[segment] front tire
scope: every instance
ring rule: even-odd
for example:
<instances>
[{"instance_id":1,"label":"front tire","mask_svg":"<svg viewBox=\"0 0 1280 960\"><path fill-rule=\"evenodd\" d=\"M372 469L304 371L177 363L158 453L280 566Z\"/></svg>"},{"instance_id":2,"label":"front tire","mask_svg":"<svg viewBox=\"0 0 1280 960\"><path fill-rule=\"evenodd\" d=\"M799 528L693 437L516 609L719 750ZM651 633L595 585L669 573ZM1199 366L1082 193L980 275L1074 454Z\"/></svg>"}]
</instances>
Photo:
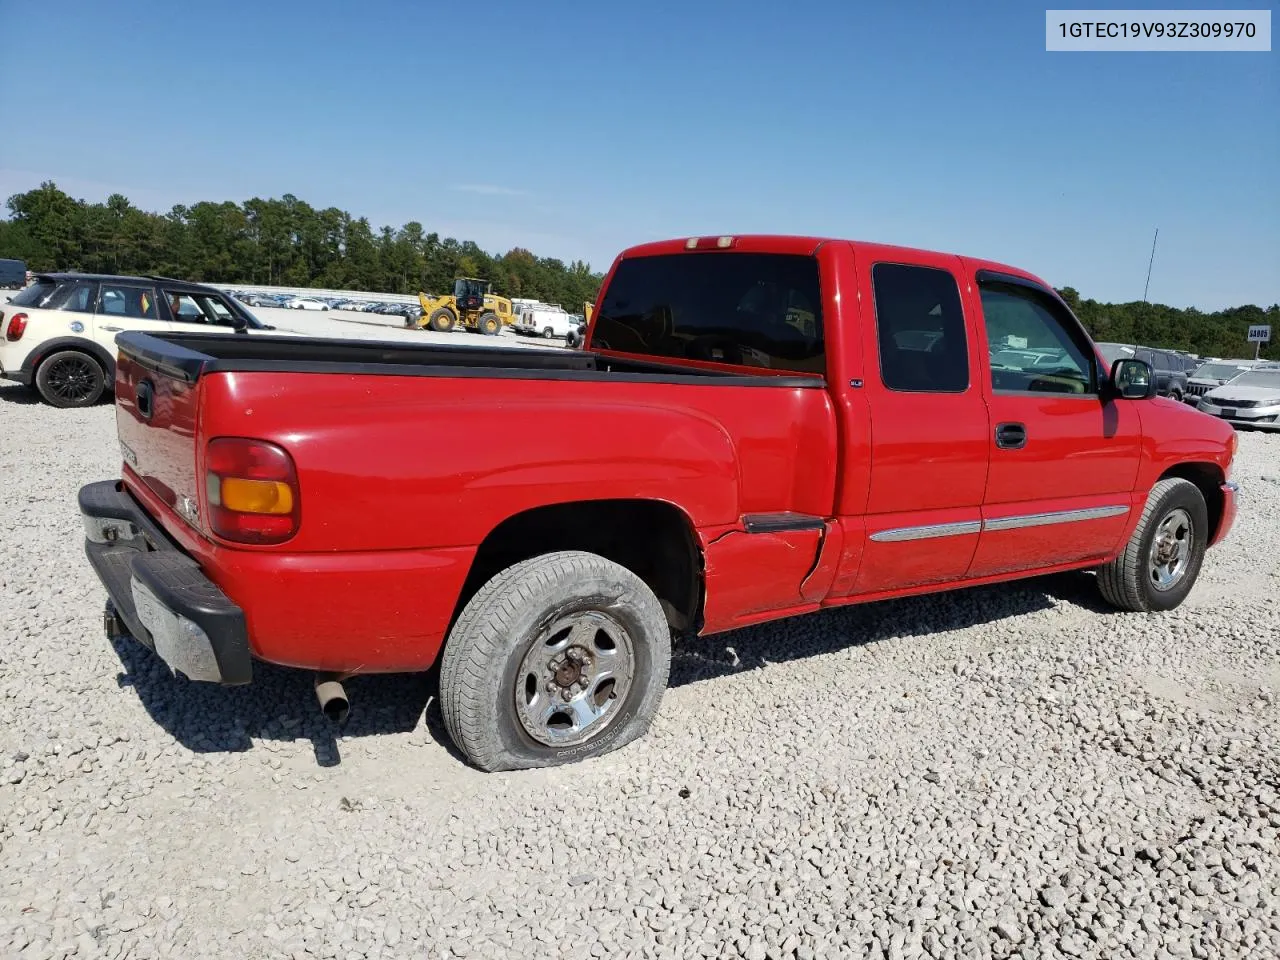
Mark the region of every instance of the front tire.
<instances>
[{"instance_id":1,"label":"front tire","mask_svg":"<svg viewBox=\"0 0 1280 960\"><path fill-rule=\"evenodd\" d=\"M1098 570L1098 585L1105 600L1118 609L1137 612L1168 611L1180 605L1189 593L1199 575L1208 541L1208 512L1203 495L1192 482L1180 478L1169 478L1154 484L1138 524L1120 556Z\"/></svg>"},{"instance_id":2,"label":"front tire","mask_svg":"<svg viewBox=\"0 0 1280 960\"><path fill-rule=\"evenodd\" d=\"M647 585L631 571L601 556L576 550L542 555L506 568L487 582L467 604L449 636L441 661L440 699L445 725L453 742L473 765L487 771L553 766L610 752L645 734L660 705L670 670L670 630L659 602Z\"/></svg>"},{"instance_id":3,"label":"front tire","mask_svg":"<svg viewBox=\"0 0 1280 960\"><path fill-rule=\"evenodd\" d=\"M65 350L53 353L41 362L36 372L35 386L42 399L52 406L60 408L75 408L91 406L100 400L106 388L106 373L95 358L77 350Z\"/></svg>"},{"instance_id":4,"label":"front tire","mask_svg":"<svg viewBox=\"0 0 1280 960\"><path fill-rule=\"evenodd\" d=\"M430 329L435 332L445 333L453 330L458 318L451 309L442 306L431 313L428 322Z\"/></svg>"}]
</instances>

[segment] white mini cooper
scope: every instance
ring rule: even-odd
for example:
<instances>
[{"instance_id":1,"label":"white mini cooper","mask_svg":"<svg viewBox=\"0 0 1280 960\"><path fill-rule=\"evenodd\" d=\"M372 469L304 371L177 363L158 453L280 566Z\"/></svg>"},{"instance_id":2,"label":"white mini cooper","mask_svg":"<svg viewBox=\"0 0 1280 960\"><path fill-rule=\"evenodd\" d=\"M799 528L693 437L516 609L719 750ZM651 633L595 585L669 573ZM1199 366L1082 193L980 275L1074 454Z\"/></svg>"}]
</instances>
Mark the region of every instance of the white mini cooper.
<instances>
[{"instance_id":1,"label":"white mini cooper","mask_svg":"<svg viewBox=\"0 0 1280 960\"><path fill-rule=\"evenodd\" d=\"M55 407L82 407L94 404L113 386L115 366L115 335L122 331L169 332L185 330L232 334L275 329L254 317L240 302L213 287L160 277L137 277L66 273L37 274L30 285L0 304L0 376L35 388L44 400Z\"/></svg>"}]
</instances>

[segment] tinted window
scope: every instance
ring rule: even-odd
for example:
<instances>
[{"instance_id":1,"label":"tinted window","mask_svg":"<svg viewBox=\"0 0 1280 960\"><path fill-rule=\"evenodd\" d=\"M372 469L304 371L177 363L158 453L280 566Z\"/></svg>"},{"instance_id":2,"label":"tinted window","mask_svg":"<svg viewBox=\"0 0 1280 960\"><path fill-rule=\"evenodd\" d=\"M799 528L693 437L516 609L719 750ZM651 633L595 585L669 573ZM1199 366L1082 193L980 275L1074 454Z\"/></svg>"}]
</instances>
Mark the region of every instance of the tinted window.
<instances>
[{"instance_id":1,"label":"tinted window","mask_svg":"<svg viewBox=\"0 0 1280 960\"><path fill-rule=\"evenodd\" d=\"M79 312L93 312L97 289L97 283L93 281L73 280L41 280L34 283L9 300L12 305L54 310L61 310Z\"/></svg>"},{"instance_id":2,"label":"tinted window","mask_svg":"<svg viewBox=\"0 0 1280 960\"><path fill-rule=\"evenodd\" d=\"M15 306L38 308L44 305L44 301L57 289L54 281L45 279L36 281L10 298L9 303Z\"/></svg>"},{"instance_id":3,"label":"tinted window","mask_svg":"<svg viewBox=\"0 0 1280 960\"><path fill-rule=\"evenodd\" d=\"M1065 311L1049 296L1022 285L983 281L979 284L990 355L992 386L995 391L1068 393L1081 394L1093 392L1093 365ZM1024 348L1017 351L1002 349L1012 341Z\"/></svg>"},{"instance_id":4,"label":"tinted window","mask_svg":"<svg viewBox=\"0 0 1280 960\"><path fill-rule=\"evenodd\" d=\"M879 262L872 268L872 276L882 381L888 389L915 392L962 392L969 387L968 351L965 325L957 283L951 272L940 269Z\"/></svg>"},{"instance_id":5,"label":"tinted window","mask_svg":"<svg viewBox=\"0 0 1280 960\"><path fill-rule=\"evenodd\" d=\"M623 259L608 286L595 319L594 340L595 347L661 357L684 358L810 373L825 373L825 356L817 262L810 256L724 252L704 252Z\"/></svg>"},{"instance_id":6,"label":"tinted window","mask_svg":"<svg viewBox=\"0 0 1280 960\"><path fill-rule=\"evenodd\" d=\"M108 283L103 283L98 309L99 314L119 316L136 319L158 319L155 289Z\"/></svg>"}]
</instances>

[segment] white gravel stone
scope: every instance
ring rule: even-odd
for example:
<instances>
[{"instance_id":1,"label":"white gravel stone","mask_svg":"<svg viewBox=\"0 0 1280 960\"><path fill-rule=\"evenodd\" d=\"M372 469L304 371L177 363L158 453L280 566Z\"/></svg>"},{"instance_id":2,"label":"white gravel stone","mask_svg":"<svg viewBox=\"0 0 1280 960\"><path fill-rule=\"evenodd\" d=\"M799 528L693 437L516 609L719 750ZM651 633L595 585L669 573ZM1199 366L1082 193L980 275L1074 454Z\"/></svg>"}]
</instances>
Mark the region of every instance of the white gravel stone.
<instances>
[{"instance_id":1,"label":"white gravel stone","mask_svg":"<svg viewBox=\"0 0 1280 960\"><path fill-rule=\"evenodd\" d=\"M1152 617L1105 612L1086 574L834 611L678 644L664 706L649 736L608 757L554 770L481 776L447 749L430 683L418 676L353 679L351 723L336 742L317 709L306 674L258 665L253 685L225 690L178 679L135 643L109 644L101 634L102 590L86 564L74 496L80 484L119 473L112 407L58 412L0 385L0 711L0 956L7 957L753 957L1260 957L1280 954L1280 526L1280 485L1260 481L1280 460L1280 436L1243 433L1237 466L1242 514L1229 541L1209 553L1200 582L1182 609Z\"/></svg>"}]
</instances>

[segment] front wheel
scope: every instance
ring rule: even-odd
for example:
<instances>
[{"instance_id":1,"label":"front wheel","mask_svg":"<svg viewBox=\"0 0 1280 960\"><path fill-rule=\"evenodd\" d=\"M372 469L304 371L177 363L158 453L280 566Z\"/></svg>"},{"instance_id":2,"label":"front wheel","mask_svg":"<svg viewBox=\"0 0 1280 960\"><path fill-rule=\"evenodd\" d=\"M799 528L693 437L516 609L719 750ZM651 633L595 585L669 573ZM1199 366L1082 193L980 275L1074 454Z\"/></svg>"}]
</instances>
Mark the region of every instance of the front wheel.
<instances>
[{"instance_id":1,"label":"front wheel","mask_svg":"<svg viewBox=\"0 0 1280 960\"><path fill-rule=\"evenodd\" d=\"M1208 541L1208 512L1203 495L1192 482L1179 478L1169 478L1154 484L1136 529L1119 557L1098 570L1099 587L1104 598L1118 609L1139 612L1168 611L1180 605L1193 587L1201 568Z\"/></svg>"},{"instance_id":2,"label":"front wheel","mask_svg":"<svg viewBox=\"0 0 1280 960\"><path fill-rule=\"evenodd\" d=\"M598 555L575 550L542 555L506 568L486 583L467 604L447 640L441 663L440 696L445 725L453 742L475 766L486 771L552 766L607 753L636 739L648 729L666 688L670 665L670 630L659 602L647 585L630 570Z\"/></svg>"},{"instance_id":3,"label":"front wheel","mask_svg":"<svg viewBox=\"0 0 1280 960\"><path fill-rule=\"evenodd\" d=\"M443 333L452 331L457 321L457 318L453 311L446 307L440 307L431 313L428 321L428 325L432 331Z\"/></svg>"},{"instance_id":4,"label":"front wheel","mask_svg":"<svg viewBox=\"0 0 1280 960\"><path fill-rule=\"evenodd\" d=\"M54 353L41 362L35 375L35 385L41 397L52 406L62 408L74 408L91 406L99 401L106 389L105 371L94 357L76 350L67 350Z\"/></svg>"}]
</instances>

